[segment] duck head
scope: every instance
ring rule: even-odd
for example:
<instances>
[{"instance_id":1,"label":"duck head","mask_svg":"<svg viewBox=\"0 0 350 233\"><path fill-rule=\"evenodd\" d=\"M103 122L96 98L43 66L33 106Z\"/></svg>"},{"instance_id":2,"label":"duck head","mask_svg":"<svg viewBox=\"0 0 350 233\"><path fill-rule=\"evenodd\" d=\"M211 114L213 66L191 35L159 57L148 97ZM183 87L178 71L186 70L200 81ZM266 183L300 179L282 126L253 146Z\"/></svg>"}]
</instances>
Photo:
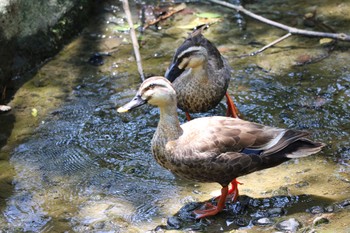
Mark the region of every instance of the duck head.
<instances>
[{"instance_id":1,"label":"duck head","mask_svg":"<svg viewBox=\"0 0 350 233\"><path fill-rule=\"evenodd\" d=\"M147 79L142 83L137 93L133 99L129 102L123 106L118 108L117 111L120 113L126 112L130 110L134 109L147 103L155 106L162 107L168 105L174 101L176 106L176 93L174 89L169 81L163 77L159 76L155 76Z\"/></svg>"},{"instance_id":2,"label":"duck head","mask_svg":"<svg viewBox=\"0 0 350 233\"><path fill-rule=\"evenodd\" d=\"M223 61L221 58L221 55L217 48L208 40L202 35L203 30L207 28L207 25L203 25L198 28L194 30L175 52L172 62L166 71L165 76L170 82L174 82L178 78L187 75L187 71L189 72L190 68L192 68L192 75L200 74L197 75L204 75L199 71L207 70L207 64L211 62L213 67L217 67L219 69L224 66Z\"/></svg>"},{"instance_id":3,"label":"duck head","mask_svg":"<svg viewBox=\"0 0 350 233\"><path fill-rule=\"evenodd\" d=\"M168 68L165 74L165 76L170 82L174 82L176 78L182 76L185 71L191 69L202 68L206 63L208 60L208 53L205 47L201 46L193 46L195 45L190 46L185 43L178 49L178 50L175 55L171 64Z\"/></svg>"}]
</instances>

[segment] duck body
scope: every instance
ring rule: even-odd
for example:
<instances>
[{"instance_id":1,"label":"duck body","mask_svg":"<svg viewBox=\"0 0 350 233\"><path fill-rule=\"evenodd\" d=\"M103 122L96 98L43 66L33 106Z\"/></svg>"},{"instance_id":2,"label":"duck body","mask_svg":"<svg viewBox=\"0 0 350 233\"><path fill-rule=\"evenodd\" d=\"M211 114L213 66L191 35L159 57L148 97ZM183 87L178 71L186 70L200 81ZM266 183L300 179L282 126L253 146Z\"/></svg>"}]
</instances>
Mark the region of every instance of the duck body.
<instances>
[{"instance_id":1,"label":"duck body","mask_svg":"<svg viewBox=\"0 0 350 233\"><path fill-rule=\"evenodd\" d=\"M152 140L152 153L158 163L165 168L182 177L192 180L203 182L216 182L222 185L222 193L217 205L207 210L196 210L195 213L197 218L215 215L224 208L226 197L229 192L228 185L238 177L260 170L276 166L293 158L304 157L319 152L324 144L306 139L307 132L290 129L284 129L266 126L256 123L234 118L217 116L198 118L180 125L177 112L176 93L170 82L162 77L153 77L144 81L135 97L130 102L119 108L117 112L125 112L146 103L160 107L160 119L155 133Z\"/></svg>"},{"instance_id":2,"label":"duck body","mask_svg":"<svg viewBox=\"0 0 350 233\"><path fill-rule=\"evenodd\" d=\"M165 77L172 82L177 94L177 105L183 111L191 113L206 112L214 108L218 105L225 95L231 78L231 68L214 45L202 35L202 29L198 29L189 35L189 36L176 51L171 64L167 70Z\"/></svg>"},{"instance_id":3,"label":"duck body","mask_svg":"<svg viewBox=\"0 0 350 233\"><path fill-rule=\"evenodd\" d=\"M303 157L309 152L314 150L315 153L319 150L318 145L305 138L308 134L302 131L283 129L270 127L255 123L246 121L240 119L216 116L195 119L182 125L180 129L173 128L165 126L166 122L160 122L152 141L152 151L155 158L159 164L181 177L201 182L216 182L226 187L233 180L238 177L260 170L276 166L295 157ZM179 136L168 138L169 134Z\"/></svg>"}]
</instances>

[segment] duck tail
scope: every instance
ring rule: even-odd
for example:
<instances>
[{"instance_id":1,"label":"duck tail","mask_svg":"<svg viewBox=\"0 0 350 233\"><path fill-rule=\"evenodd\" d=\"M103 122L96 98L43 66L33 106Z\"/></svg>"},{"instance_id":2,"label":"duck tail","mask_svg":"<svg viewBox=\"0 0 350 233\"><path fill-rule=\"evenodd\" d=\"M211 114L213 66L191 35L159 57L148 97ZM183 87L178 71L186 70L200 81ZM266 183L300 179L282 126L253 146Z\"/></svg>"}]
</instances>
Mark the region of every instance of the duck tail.
<instances>
[{"instance_id":1,"label":"duck tail","mask_svg":"<svg viewBox=\"0 0 350 233\"><path fill-rule=\"evenodd\" d=\"M306 157L313 154L318 153L325 145L324 143L318 142L314 142L308 139L304 138L301 138L296 141L282 150L283 151L285 152L285 156L288 158L297 158Z\"/></svg>"},{"instance_id":2,"label":"duck tail","mask_svg":"<svg viewBox=\"0 0 350 233\"><path fill-rule=\"evenodd\" d=\"M281 138L274 145L263 152L263 156L268 156L274 154L278 154L283 157L288 158L294 158L305 157L318 152L326 145L319 142L314 142L306 138L309 133L297 130L286 130Z\"/></svg>"}]
</instances>

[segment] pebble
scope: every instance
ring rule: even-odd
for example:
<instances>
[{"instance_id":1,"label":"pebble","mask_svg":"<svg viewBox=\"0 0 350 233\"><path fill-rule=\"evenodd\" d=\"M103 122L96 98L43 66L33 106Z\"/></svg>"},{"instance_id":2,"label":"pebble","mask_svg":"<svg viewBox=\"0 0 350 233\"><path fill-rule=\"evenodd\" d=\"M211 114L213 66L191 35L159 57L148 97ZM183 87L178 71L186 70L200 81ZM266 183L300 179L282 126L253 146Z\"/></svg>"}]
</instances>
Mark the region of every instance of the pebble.
<instances>
[{"instance_id":1,"label":"pebble","mask_svg":"<svg viewBox=\"0 0 350 233\"><path fill-rule=\"evenodd\" d=\"M265 226L272 225L274 224L274 220L273 222L270 218L263 217L265 218L255 219L253 222L254 225L261 226Z\"/></svg>"},{"instance_id":2,"label":"pebble","mask_svg":"<svg viewBox=\"0 0 350 233\"><path fill-rule=\"evenodd\" d=\"M348 207L350 207L350 199L346 200L345 200L338 204L343 208Z\"/></svg>"},{"instance_id":3,"label":"pebble","mask_svg":"<svg viewBox=\"0 0 350 233\"><path fill-rule=\"evenodd\" d=\"M4 105L0 105L0 112L4 112L12 110L11 109L11 107L9 106Z\"/></svg>"},{"instance_id":4,"label":"pebble","mask_svg":"<svg viewBox=\"0 0 350 233\"><path fill-rule=\"evenodd\" d=\"M170 229L180 229L181 227L181 222L179 218L177 217L171 216L173 217L169 217L167 221L167 224Z\"/></svg>"},{"instance_id":5,"label":"pebble","mask_svg":"<svg viewBox=\"0 0 350 233\"><path fill-rule=\"evenodd\" d=\"M277 208L272 208L268 210L268 214L270 217L274 217L281 216L283 213L284 212L282 208L276 207Z\"/></svg>"},{"instance_id":6,"label":"pebble","mask_svg":"<svg viewBox=\"0 0 350 233\"><path fill-rule=\"evenodd\" d=\"M312 207L308 209L307 208L307 212L311 213L312 214L317 214L324 213L325 211L323 207L319 206L314 206Z\"/></svg>"},{"instance_id":7,"label":"pebble","mask_svg":"<svg viewBox=\"0 0 350 233\"><path fill-rule=\"evenodd\" d=\"M294 218L292 218L281 222L277 224L276 225L275 227L277 230L290 232L292 233L297 231L300 226L300 223Z\"/></svg>"},{"instance_id":8,"label":"pebble","mask_svg":"<svg viewBox=\"0 0 350 233\"><path fill-rule=\"evenodd\" d=\"M325 212L329 213L333 213L335 209L336 208L332 205L328 205L330 206L325 207Z\"/></svg>"}]
</instances>

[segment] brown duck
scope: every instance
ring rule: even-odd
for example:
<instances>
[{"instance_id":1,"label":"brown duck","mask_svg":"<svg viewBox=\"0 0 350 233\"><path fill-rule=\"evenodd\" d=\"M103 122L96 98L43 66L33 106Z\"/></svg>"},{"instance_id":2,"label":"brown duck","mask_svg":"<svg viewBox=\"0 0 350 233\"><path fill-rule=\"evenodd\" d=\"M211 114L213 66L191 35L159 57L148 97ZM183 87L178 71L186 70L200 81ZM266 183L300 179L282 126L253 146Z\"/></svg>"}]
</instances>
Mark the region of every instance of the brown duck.
<instances>
[{"instance_id":1,"label":"brown duck","mask_svg":"<svg viewBox=\"0 0 350 233\"><path fill-rule=\"evenodd\" d=\"M182 177L201 182L216 182L222 185L221 193L217 206L207 205L205 209L199 209L194 211L196 218L201 218L214 215L221 211L224 207L226 198L229 192L228 187L231 181L240 176L264 169L276 166L293 158L304 157L319 152L324 144L306 139L307 133L298 130L275 128L235 118L217 116L198 118L180 125L177 113L177 106L176 93L170 82L162 77L151 77L143 82L136 95L130 102L119 108L117 112L125 112L147 103L159 107L160 111L160 119L155 133L152 140L152 151L156 160L161 166Z\"/></svg>"},{"instance_id":2,"label":"brown duck","mask_svg":"<svg viewBox=\"0 0 350 233\"><path fill-rule=\"evenodd\" d=\"M202 35L202 31L207 27L205 25L193 31L183 43L175 52L172 62L165 73L165 77L172 82L177 94L178 106L181 110L185 111L188 120L191 120L189 113L206 112L216 107L226 95L228 105L227 114L236 117L238 113L237 109L227 92L228 87L231 76L231 69L226 60L221 55L217 48L208 40Z\"/></svg>"}]
</instances>

